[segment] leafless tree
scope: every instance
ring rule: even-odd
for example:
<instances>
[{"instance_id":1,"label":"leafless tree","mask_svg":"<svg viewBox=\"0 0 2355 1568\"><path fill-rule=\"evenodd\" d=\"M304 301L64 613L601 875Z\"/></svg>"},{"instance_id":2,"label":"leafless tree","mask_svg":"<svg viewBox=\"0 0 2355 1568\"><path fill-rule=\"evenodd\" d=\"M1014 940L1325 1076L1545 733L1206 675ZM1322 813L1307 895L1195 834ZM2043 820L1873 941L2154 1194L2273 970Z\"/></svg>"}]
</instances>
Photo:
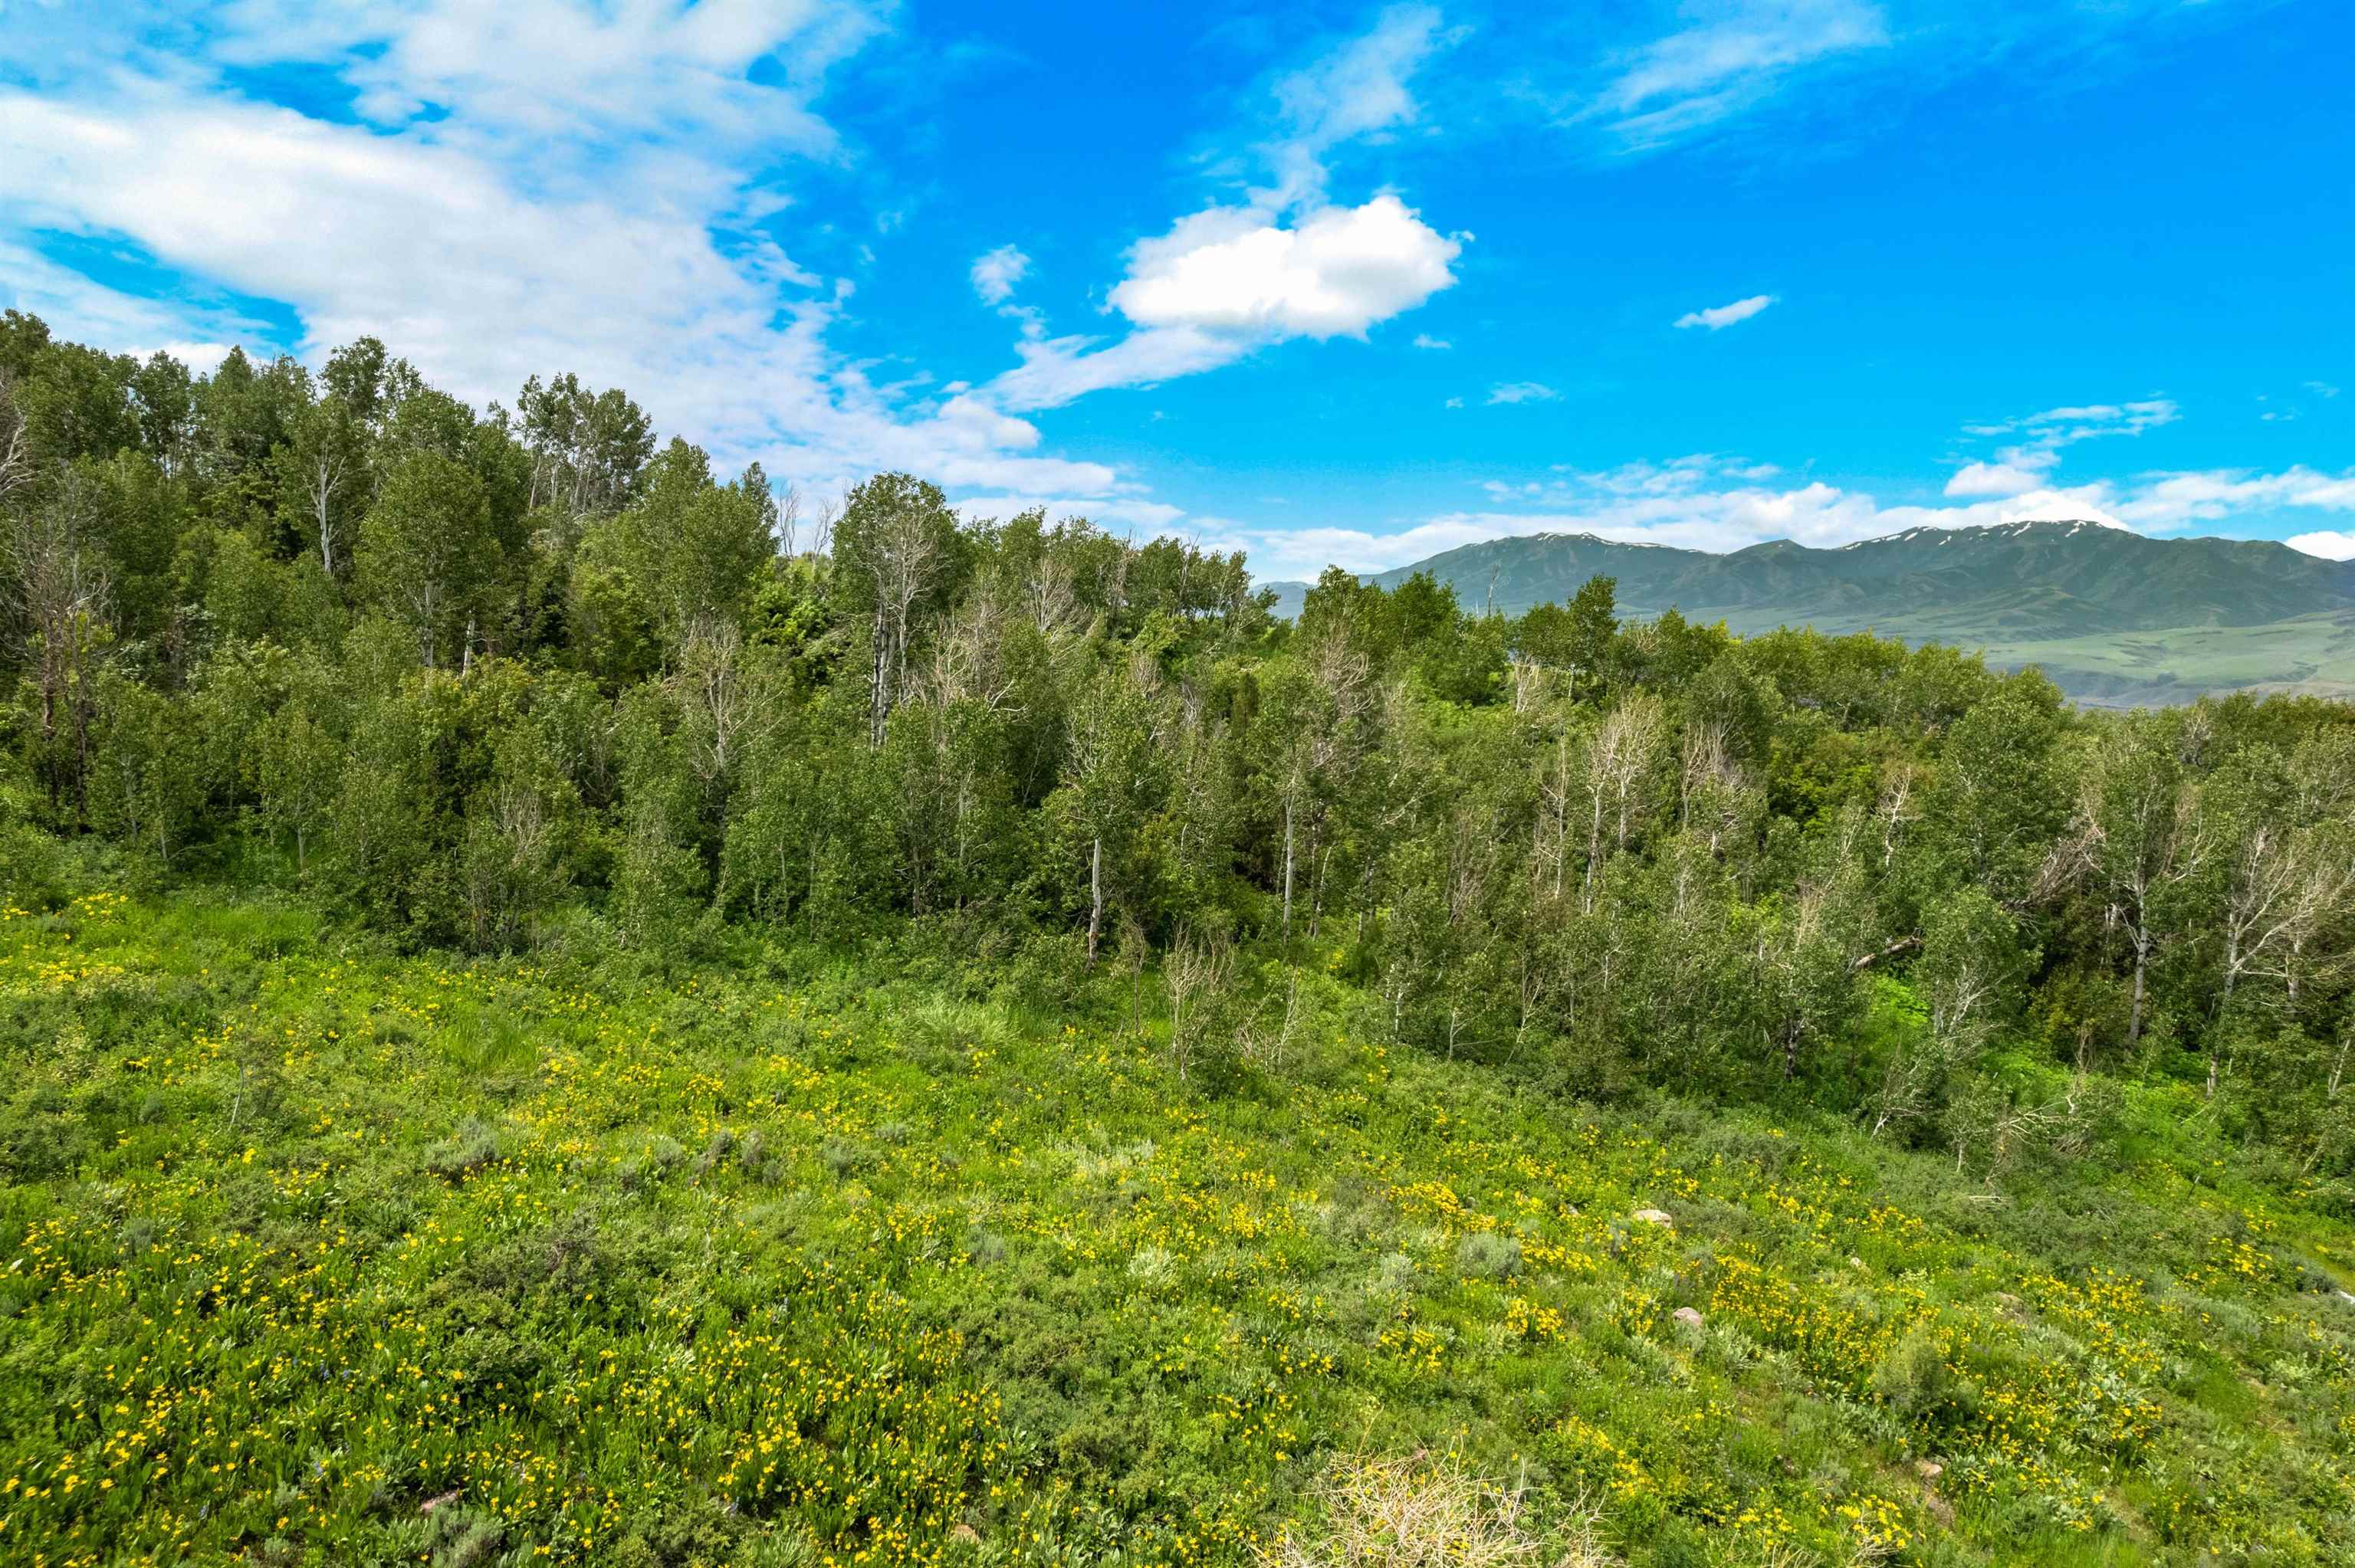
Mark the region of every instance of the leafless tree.
<instances>
[{"instance_id":1,"label":"leafless tree","mask_svg":"<svg viewBox=\"0 0 2355 1568\"><path fill-rule=\"evenodd\" d=\"M0 502L4 502L16 491L30 483L33 468L27 418L18 406L12 379L5 370L0 370Z\"/></svg>"},{"instance_id":2,"label":"leafless tree","mask_svg":"<svg viewBox=\"0 0 2355 1568\"><path fill-rule=\"evenodd\" d=\"M2148 969L2159 946L2168 895L2200 874L2215 850L2209 814L2200 810L2198 788L2161 737L2132 726L2121 727L2089 756L2075 825L2068 840L2079 874L2090 878L2128 945L2133 965L2126 1045L2138 1044L2146 1019Z\"/></svg>"},{"instance_id":3,"label":"leafless tree","mask_svg":"<svg viewBox=\"0 0 2355 1568\"><path fill-rule=\"evenodd\" d=\"M7 526L5 557L0 557L0 591L37 692L41 745L52 805L59 803L70 785L78 811L86 810L97 655L109 641L110 582L93 536L97 521L96 500L79 475L68 469L42 503L18 514Z\"/></svg>"},{"instance_id":4,"label":"leafless tree","mask_svg":"<svg viewBox=\"0 0 2355 1568\"><path fill-rule=\"evenodd\" d=\"M1587 857L1582 888L1582 912L1592 914L1607 825L1614 853L1624 850L1646 807L1642 787L1656 766L1667 726L1665 710L1657 696L1640 692L1620 702L1605 718L1587 748L1582 783L1588 830Z\"/></svg>"},{"instance_id":5,"label":"leafless tree","mask_svg":"<svg viewBox=\"0 0 2355 1568\"><path fill-rule=\"evenodd\" d=\"M1181 1081L1186 1078L1202 1025L1201 1014L1208 1001L1224 988L1232 967L1232 946L1216 934L1199 934L1182 927L1163 963L1163 979L1171 1002L1171 1054Z\"/></svg>"},{"instance_id":6,"label":"leafless tree","mask_svg":"<svg viewBox=\"0 0 2355 1568\"><path fill-rule=\"evenodd\" d=\"M858 567L869 577L873 599L870 746L881 747L889 719L905 685L914 606L932 583L943 562L947 540L921 506L900 506L885 509L858 555Z\"/></svg>"}]
</instances>

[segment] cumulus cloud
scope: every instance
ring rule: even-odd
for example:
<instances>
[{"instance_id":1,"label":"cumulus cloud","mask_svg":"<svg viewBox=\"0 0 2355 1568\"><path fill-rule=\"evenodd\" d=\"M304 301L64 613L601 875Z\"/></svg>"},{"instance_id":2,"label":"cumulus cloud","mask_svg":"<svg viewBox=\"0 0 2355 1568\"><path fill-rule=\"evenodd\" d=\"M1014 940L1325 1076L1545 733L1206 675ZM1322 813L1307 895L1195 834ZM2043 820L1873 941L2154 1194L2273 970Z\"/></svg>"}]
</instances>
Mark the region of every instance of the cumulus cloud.
<instances>
[{"instance_id":1,"label":"cumulus cloud","mask_svg":"<svg viewBox=\"0 0 2355 1568\"><path fill-rule=\"evenodd\" d=\"M1777 302L1776 297L1770 295L1755 295L1716 307L1690 312L1678 318L1674 324L1679 329L1702 328L1715 332L1753 317Z\"/></svg>"},{"instance_id":2,"label":"cumulus cloud","mask_svg":"<svg viewBox=\"0 0 2355 1568\"><path fill-rule=\"evenodd\" d=\"M1462 247L1427 226L1396 196L1386 193L1356 208L1327 207L1309 212L1288 229L1252 209L1212 208L1182 219L1168 234L1135 247L1128 276L1110 295L1112 304L1138 325L1156 328L1186 327L1262 338L1362 336L1369 326L1412 308L1455 281L1450 267Z\"/></svg>"},{"instance_id":3,"label":"cumulus cloud","mask_svg":"<svg viewBox=\"0 0 2355 1568\"><path fill-rule=\"evenodd\" d=\"M1147 385L1225 366L1277 342L1365 336L1372 327L1416 307L1452 284L1464 238L1438 232L1396 194L1385 191L1353 207L1328 200L1327 154L1349 139L1379 134L1415 117L1409 75L1442 41L1438 14L1426 6L1397 6L1382 13L1368 34L1344 42L1275 84L1280 136L1259 149L1276 183L1241 204L1215 205L1181 217L1166 232L1131 246L1124 277L1108 292L1105 308L1126 319L1130 331L1115 340L1084 333L1049 337L1034 315L1016 350L1019 364L985 387L985 395L1012 411L1053 408L1099 389Z\"/></svg>"},{"instance_id":4,"label":"cumulus cloud","mask_svg":"<svg viewBox=\"0 0 2355 1568\"><path fill-rule=\"evenodd\" d=\"M1966 465L1949 480L1943 493L1953 498L2011 497L2035 490L2046 484L2045 476L2039 471L2001 462L1973 461Z\"/></svg>"},{"instance_id":5,"label":"cumulus cloud","mask_svg":"<svg viewBox=\"0 0 2355 1568\"><path fill-rule=\"evenodd\" d=\"M2198 523L2215 523L2246 513L2292 507L2355 512L2355 471L2333 476L2299 464L2277 473L2222 470L2156 474L2140 480L2133 495L2119 505L2119 515L2129 523L2151 531L2168 531Z\"/></svg>"},{"instance_id":6,"label":"cumulus cloud","mask_svg":"<svg viewBox=\"0 0 2355 1568\"><path fill-rule=\"evenodd\" d=\"M2355 531L2318 531L2292 535L2286 542L2289 546L2307 554L2335 561L2355 561Z\"/></svg>"},{"instance_id":7,"label":"cumulus cloud","mask_svg":"<svg viewBox=\"0 0 2355 1568\"><path fill-rule=\"evenodd\" d=\"M986 304L1002 305L1010 299L1016 287L1028 272L1030 259L1015 245L1006 244L985 253L972 263L969 277L977 296Z\"/></svg>"},{"instance_id":8,"label":"cumulus cloud","mask_svg":"<svg viewBox=\"0 0 2355 1568\"><path fill-rule=\"evenodd\" d=\"M510 397L527 375L563 368L635 395L663 429L687 432L729 464L758 458L773 476L824 492L879 468L906 468L955 488L1134 503L1139 488L1106 465L1044 454L1036 427L966 389L927 399L921 373L881 387L826 341L852 291L802 266L773 237L792 207L779 157L832 158L837 138L810 106L827 71L877 30L864 6L822 0L781 6L734 0L659 0L598 9L537 0L505 5L312 6L246 0L167 48L125 32L104 65L62 51L42 92L0 88L0 274L19 308L37 310L67 334L123 350L180 344L202 366L232 340L316 356L363 334L382 336L439 383L478 402ZM135 255L175 281L168 296L141 300L47 258L38 236L69 234ZM346 91L357 122L272 105L221 86L225 70L292 65ZM240 315L210 299L256 298L292 313L294 335ZM1019 279L1010 252L974 277L977 290Z\"/></svg>"},{"instance_id":9,"label":"cumulus cloud","mask_svg":"<svg viewBox=\"0 0 2355 1568\"><path fill-rule=\"evenodd\" d=\"M1487 405L1510 405L1534 401L1549 401L1558 399L1561 395L1554 389L1535 380L1509 383L1500 383L1492 387L1486 400Z\"/></svg>"}]
</instances>

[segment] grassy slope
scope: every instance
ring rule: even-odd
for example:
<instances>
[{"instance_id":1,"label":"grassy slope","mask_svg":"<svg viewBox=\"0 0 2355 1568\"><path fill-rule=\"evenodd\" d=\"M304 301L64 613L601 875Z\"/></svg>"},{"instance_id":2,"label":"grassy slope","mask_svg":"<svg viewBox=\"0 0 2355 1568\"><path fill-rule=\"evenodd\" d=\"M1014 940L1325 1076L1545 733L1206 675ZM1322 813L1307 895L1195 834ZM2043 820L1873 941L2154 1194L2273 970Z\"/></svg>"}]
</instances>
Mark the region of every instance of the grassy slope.
<instances>
[{"instance_id":1,"label":"grassy slope","mask_svg":"<svg viewBox=\"0 0 2355 1568\"><path fill-rule=\"evenodd\" d=\"M1590 574L1614 575L1622 613L1644 620L1672 604L1702 625L1721 620L1743 636L1804 624L1830 635L1869 630L1909 641L1982 649L1998 668L2039 665L2077 700L2113 706L2178 704L2211 691L2258 690L2339 697L2355 693L2355 571L2263 541L2145 538L2090 524L2045 524L1953 530L1926 528L1846 547L1817 550L1781 541L1725 555L1550 535L1478 542L1369 579L1391 587L1423 568L1453 584L1465 606L1493 602L1506 614L1571 597ZM1296 615L1306 584L1281 584L1280 613Z\"/></svg>"},{"instance_id":2,"label":"grassy slope","mask_svg":"<svg viewBox=\"0 0 2355 1568\"><path fill-rule=\"evenodd\" d=\"M1458 1450L1476 1470L1532 1478L1541 1525L1585 1497L1633 1562L1768 1562L1779 1543L1838 1561L1876 1542L1920 1563L2140 1562L2270 1548L2275 1561L2348 1561L2354 1549L2355 1308L2323 1287L2355 1246L2348 1228L2233 1179L2168 1091L2128 1095L2132 1176L2032 1171L1990 1199L1931 1155L1895 1156L1847 1132L1668 1105L1632 1113L1580 1107L1484 1069L1392 1054L1349 1036L1350 998L1311 976L1278 1089L1209 1100L1176 1084L1149 1029L1030 1019L905 979L877 990L808 956L756 952L659 986L530 965L390 957L289 906L190 893L156 905L101 895L0 924L9 1187L0 1220L0 1559L529 1562L1234 1562L1288 1518L1310 1529L1302 1489L1334 1450Z\"/></svg>"},{"instance_id":3,"label":"grassy slope","mask_svg":"<svg viewBox=\"0 0 2355 1568\"><path fill-rule=\"evenodd\" d=\"M2190 702L2202 694L2247 690L2347 699L2355 696L2355 617L2334 613L2249 626L2195 625L2151 630L2111 631L2061 638L1955 627L1940 619L1863 615L1818 621L1816 629L1831 635L1870 630L1913 643L1945 642L1984 653L1990 665L2002 670L2038 666L2075 700L2098 706L2148 706ZM1707 607L1693 615L1705 623L1721 620L1745 637L1776 630L1779 617Z\"/></svg>"}]
</instances>

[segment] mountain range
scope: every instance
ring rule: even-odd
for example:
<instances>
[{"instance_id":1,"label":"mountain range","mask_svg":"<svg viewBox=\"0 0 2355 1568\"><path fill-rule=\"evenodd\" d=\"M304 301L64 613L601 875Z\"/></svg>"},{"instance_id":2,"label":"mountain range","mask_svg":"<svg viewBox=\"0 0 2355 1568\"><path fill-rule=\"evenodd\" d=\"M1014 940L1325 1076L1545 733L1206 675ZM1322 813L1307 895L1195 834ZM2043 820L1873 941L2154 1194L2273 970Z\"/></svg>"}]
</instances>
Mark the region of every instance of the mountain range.
<instances>
[{"instance_id":1,"label":"mountain range","mask_svg":"<svg viewBox=\"0 0 2355 1568\"><path fill-rule=\"evenodd\" d=\"M2355 562L2329 562L2272 541L2148 537L2103 524L2083 521L2019 523L1967 528L1922 527L1829 549L1775 540L1725 554L1607 540L1590 535L1542 534L1478 542L1366 579L1390 588L1422 571L1454 588L1462 604L1515 615L1541 603L1566 600L1592 576L1614 577L1621 617L1645 620L1670 609L1746 636L1789 625L1836 634L1869 630L1914 642L1938 641L1980 651L1997 667L2039 666L2077 701L2102 705L2150 705L2232 690L2283 691L2355 698ZM1295 615L1309 585L1274 582L1279 614Z\"/></svg>"}]
</instances>

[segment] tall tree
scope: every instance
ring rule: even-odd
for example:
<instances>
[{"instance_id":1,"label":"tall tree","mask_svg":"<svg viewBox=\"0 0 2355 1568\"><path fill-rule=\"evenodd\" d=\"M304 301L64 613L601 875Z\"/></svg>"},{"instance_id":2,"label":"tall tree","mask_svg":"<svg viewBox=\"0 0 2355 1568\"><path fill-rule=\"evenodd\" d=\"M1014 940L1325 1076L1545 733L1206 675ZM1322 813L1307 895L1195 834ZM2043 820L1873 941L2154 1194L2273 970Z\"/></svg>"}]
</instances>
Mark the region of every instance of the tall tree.
<instances>
[{"instance_id":1,"label":"tall tree","mask_svg":"<svg viewBox=\"0 0 2355 1568\"><path fill-rule=\"evenodd\" d=\"M502 565L483 481L466 463L430 449L411 451L396 461L362 527L358 570L375 598L408 626L415 638L421 662L429 669L462 661L471 652L481 619L495 601Z\"/></svg>"},{"instance_id":2,"label":"tall tree","mask_svg":"<svg viewBox=\"0 0 2355 1568\"><path fill-rule=\"evenodd\" d=\"M869 745L879 748L890 714L906 686L911 641L919 615L942 597L960 564L956 521L939 487L902 473L887 473L871 478L850 492L833 536L836 570L848 609L868 620L870 662Z\"/></svg>"},{"instance_id":3,"label":"tall tree","mask_svg":"<svg viewBox=\"0 0 2355 1568\"><path fill-rule=\"evenodd\" d=\"M2131 972L2126 1047L2139 1044L2147 1014L2149 977L2154 959L2180 925L2175 895L2191 886L2215 852L2211 821L2198 810L2198 784L2180 760L2172 720L2138 715L2118 723L2093 747L2086 759L2073 841L2077 862L2127 942Z\"/></svg>"}]
</instances>

